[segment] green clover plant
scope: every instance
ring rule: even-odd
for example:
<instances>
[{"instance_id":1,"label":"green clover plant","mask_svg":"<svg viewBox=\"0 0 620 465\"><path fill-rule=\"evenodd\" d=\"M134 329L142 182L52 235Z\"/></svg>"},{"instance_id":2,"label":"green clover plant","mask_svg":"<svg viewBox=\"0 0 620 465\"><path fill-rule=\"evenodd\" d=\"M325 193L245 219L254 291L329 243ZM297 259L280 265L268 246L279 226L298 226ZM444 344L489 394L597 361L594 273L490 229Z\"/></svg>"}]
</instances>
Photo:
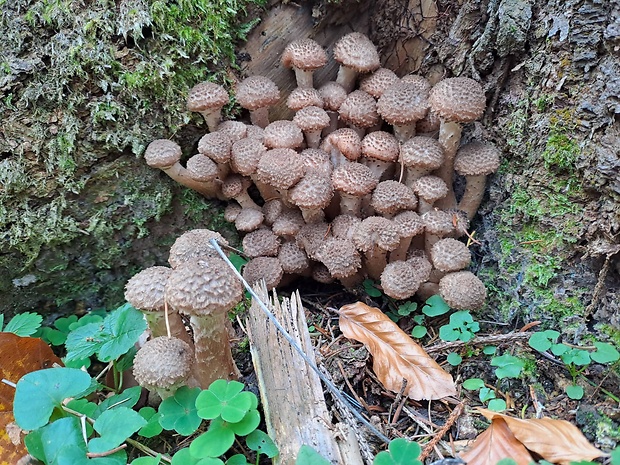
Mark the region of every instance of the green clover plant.
<instances>
[{"instance_id":1,"label":"green clover plant","mask_svg":"<svg viewBox=\"0 0 620 465\"><path fill-rule=\"evenodd\" d=\"M448 342L460 340L464 342L468 342L475 337L475 333L479 331L480 329L479 323L475 322L470 312L468 311L457 311L450 316L449 323L440 328L439 335L441 339Z\"/></svg>"},{"instance_id":2,"label":"green clover plant","mask_svg":"<svg viewBox=\"0 0 620 465\"><path fill-rule=\"evenodd\" d=\"M471 391L479 391L479 399L483 404L488 403L487 407L491 410L499 412L507 409L507 406L505 401L496 397L495 390L486 386L483 380L479 378L471 378L464 381L462 385L464 389Z\"/></svg>"}]
</instances>

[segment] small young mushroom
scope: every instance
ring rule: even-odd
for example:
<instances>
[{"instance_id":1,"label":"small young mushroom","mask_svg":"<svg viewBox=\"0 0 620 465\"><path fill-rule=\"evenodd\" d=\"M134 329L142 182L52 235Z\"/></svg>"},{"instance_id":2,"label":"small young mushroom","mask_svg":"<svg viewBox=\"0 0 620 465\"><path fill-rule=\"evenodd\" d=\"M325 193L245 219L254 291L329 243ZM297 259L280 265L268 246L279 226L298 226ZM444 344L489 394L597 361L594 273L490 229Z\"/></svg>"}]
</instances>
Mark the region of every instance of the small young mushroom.
<instances>
[{"instance_id":1,"label":"small young mushroom","mask_svg":"<svg viewBox=\"0 0 620 465\"><path fill-rule=\"evenodd\" d=\"M269 117L268 112L269 108L277 103L280 98L280 92L276 84L270 78L263 76L251 76L238 83L236 90L236 100L242 107L250 111L250 116L252 123L264 129L269 123Z\"/></svg>"},{"instance_id":2,"label":"small young mushroom","mask_svg":"<svg viewBox=\"0 0 620 465\"><path fill-rule=\"evenodd\" d=\"M378 181L368 167L359 163L348 163L335 169L332 174L332 181L334 189L340 193L340 214L350 214L356 216L360 216L361 205L363 197L371 193L376 186Z\"/></svg>"},{"instance_id":3,"label":"small young mushroom","mask_svg":"<svg viewBox=\"0 0 620 465\"><path fill-rule=\"evenodd\" d=\"M410 261L395 261L386 265L380 277L381 287L386 295L395 299L400 300L406 299L411 297L415 294L422 283L426 280L427 276L421 268L415 266L415 263Z\"/></svg>"},{"instance_id":4,"label":"small young mushroom","mask_svg":"<svg viewBox=\"0 0 620 465\"><path fill-rule=\"evenodd\" d=\"M364 264L369 275L372 279L379 280L381 275L387 264L387 254L391 251L395 250L399 245L401 240L400 229L392 220L378 216L371 216L363 220L355 229L352 240L358 250L364 253Z\"/></svg>"},{"instance_id":5,"label":"small young mushroom","mask_svg":"<svg viewBox=\"0 0 620 465\"><path fill-rule=\"evenodd\" d=\"M257 230L263 223L264 219L264 215L262 211L252 208L243 208L235 218L234 222L236 230L243 232L249 232Z\"/></svg>"},{"instance_id":6,"label":"small young mushroom","mask_svg":"<svg viewBox=\"0 0 620 465\"><path fill-rule=\"evenodd\" d=\"M388 88L400 80L398 77L392 70L385 68L379 68L372 73L362 78L360 82L359 88L371 95L376 99L379 99L386 90Z\"/></svg>"},{"instance_id":7,"label":"small young mushroom","mask_svg":"<svg viewBox=\"0 0 620 465\"><path fill-rule=\"evenodd\" d=\"M215 132L221 120L221 110L223 106L229 103L229 96L227 92L221 85L210 82L201 82L193 87L189 92L187 100L187 110L201 113L207 124L210 132Z\"/></svg>"},{"instance_id":8,"label":"small young mushroom","mask_svg":"<svg viewBox=\"0 0 620 465\"><path fill-rule=\"evenodd\" d=\"M377 110L379 114L385 121L393 126L395 136L401 143L415 136L416 122L424 118L429 108L428 97L428 92L423 92L418 85L408 82L398 81L390 87L386 89L377 102Z\"/></svg>"},{"instance_id":9,"label":"small young mushroom","mask_svg":"<svg viewBox=\"0 0 620 465\"><path fill-rule=\"evenodd\" d=\"M223 182L221 188L223 197L227 199L234 199L243 208L253 209L261 211L261 207L256 204L247 191L252 184L250 179L237 174L230 174Z\"/></svg>"},{"instance_id":10,"label":"small young mushroom","mask_svg":"<svg viewBox=\"0 0 620 465\"><path fill-rule=\"evenodd\" d=\"M390 252L389 261L406 260L408 251L411 245L413 240L416 236L421 238L424 231L424 224L420 216L413 211L406 210L397 214L393 217L392 221L398 226L401 238L400 244L397 248Z\"/></svg>"},{"instance_id":11,"label":"small young mushroom","mask_svg":"<svg viewBox=\"0 0 620 465\"><path fill-rule=\"evenodd\" d=\"M295 71L296 79L298 87L305 87L309 88L313 87L313 72L322 67L327 63L327 54L323 48L314 40L309 38L304 38L289 43L285 48L281 58L282 65Z\"/></svg>"},{"instance_id":12,"label":"small young mushroom","mask_svg":"<svg viewBox=\"0 0 620 465\"><path fill-rule=\"evenodd\" d=\"M249 233L243 238L242 245L245 254L251 258L262 256L269 256L273 257L277 256L281 243L278 237L269 229L259 229Z\"/></svg>"},{"instance_id":13,"label":"small young mushroom","mask_svg":"<svg viewBox=\"0 0 620 465\"><path fill-rule=\"evenodd\" d=\"M206 389L216 379L234 379L240 376L232 356L228 331L226 324L227 314L243 297L243 288L240 281L219 257L204 257L184 262L175 268L166 285L166 300L174 309L189 316L194 335L195 357L193 373L201 388Z\"/></svg>"},{"instance_id":14,"label":"small young mushroom","mask_svg":"<svg viewBox=\"0 0 620 465\"><path fill-rule=\"evenodd\" d=\"M417 179L413 184L413 190L418 196L419 203L418 208L418 213L421 215L433 209L433 204L438 200L446 196L448 192L448 188L442 178L431 175L426 175Z\"/></svg>"},{"instance_id":15,"label":"small young mushroom","mask_svg":"<svg viewBox=\"0 0 620 465\"><path fill-rule=\"evenodd\" d=\"M498 169L500 161L500 152L494 145L477 142L471 142L460 147L457 152L454 164L455 172L466 177L466 184L465 191L458 205L458 209L466 213L469 220L473 219L482 200L484 194L487 176L493 173Z\"/></svg>"},{"instance_id":16,"label":"small young mushroom","mask_svg":"<svg viewBox=\"0 0 620 465\"><path fill-rule=\"evenodd\" d=\"M378 180L384 180L392 177L395 164L399 157L400 149L400 145L397 139L390 133L383 131L374 131L365 135L361 142L361 149L363 157L362 162L371 169Z\"/></svg>"},{"instance_id":17,"label":"small young mushroom","mask_svg":"<svg viewBox=\"0 0 620 465\"><path fill-rule=\"evenodd\" d=\"M461 270L469 266L471 259L471 254L469 249L464 243L452 238L445 238L436 242L432 247L430 253L432 263L435 268L442 272L451 272Z\"/></svg>"},{"instance_id":18,"label":"small young mushroom","mask_svg":"<svg viewBox=\"0 0 620 465\"><path fill-rule=\"evenodd\" d=\"M379 115L377 112L377 104L374 98L369 94L360 90L356 90L348 94L338 111L340 119L359 134L360 138L363 137L367 129L378 125L380 121Z\"/></svg>"},{"instance_id":19,"label":"small young mushroom","mask_svg":"<svg viewBox=\"0 0 620 465\"><path fill-rule=\"evenodd\" d=\"M251 286L262 280L265 280L266 286L269 291L275 288L279 285L284 273L280 262L277 257L256 257L247 262L243 269L243 277Z\"/></svg>"},{"instance_id":20,"label":"small young mushroom","mask_svg":"<svg viewBox=\"0 0 620 465\"><path fill-rule=\"evenodd\" d=\"M406 171L405 183L410 187L413 188L415 181L419 178L432 172L440 167L444 160L444 155L442 146L435 139L424 136L414 136L402 144L400 150L400 161Z\"/></svg>"},{"instance_id":21,"label":"small young mushroom","mask_svg":"<svg viewBox=\"0 0 620 465\"><path fill-rule=\"evenodd\" d=\"M264 145L269 148L287 148L294 149L302 145L304 138L303 133L300 127L292 121L284 120L278 120L267 125L264 130L263 139Z\"/></svg>"},{"instance_id":22,"label":"small young mushroom","mask_svg":"<svg viewBox=\"0 0 620 465\"><path fill-rule=\"evenodd\" d=\"M483 307L486 296L486 290L482 281L469 271L456 271L458 272L449 273L442 278L439 283L439 292L441 296L452 309L463 310L477 310Z\"/></svg>"},{"instance_id":23,"label":"small young mushroom","mask_svg":"<svg viewBox=\"0 0 620 465\"><path fill-rule=\"evenodd\" d=\"M324 264L328 269L331 276L339 280L343 286L350 288L362 281L362 275L357 272L361 267L361 258L353 243L349 240L332 237L327 237L318 248L315 255L316 260Z\"/></svg>"},{"instance_id":24,"label":"small young mushroom","mask_svg":"<svg viewBox=\"0 0 620 465\"><path fill-rule=\"evenodd\" d=\"M350 128L341 128L330 133L323 141L320 148L329 154L334 168L347 164L350 161L355 161L359 159L361 155L361 139L358 133L354 130Z\"/></svg>"},{"instance_id":25,"label":"small young mushroom","mask_svg":"<svg viewBox=\"0 0 620 465\"><path fill-rule=\"evenodd\" d=\"M342 86L334 81L330 81L319 88L319 93L323 100L323 107L330 117L330 126L323 131L323 135L325 136L338 129L338 111L341 105L347 97L347 92Z\"/></svg>"},{"instance_id":26,"label":"small young mushroom","mask_svg":"<svg viewBox=\"0 0 620 465\"><path fill-rule=\"evenodd\" d=\"M304 166L302 156L294 150L289 148L275 148L265 152L258 163L256 173L258 181L271 186L278 191L283 201L288 205L288 189L297 184L304 174Z\"/></svg>"},{"instance_id":27,"label":"small young mushroom","mask_svg":"<svg viewBox=\"0 0 620 465\"><path fill-rule=\"evenodd\" d=\"M173 395L178 388L186 384L191 376L194 355L192 349L185 341L174 337L160 336L149 340L139 349L134 358L133 365L133 374L138 384L151 392L155 392L162 400Z\"/></svg>"},{"instance_id":28,"label":"small young mushroom","mask_svg":"<svg viewBox=\"0 0 620 465\"><path fill-rule=\"evenodd\" d=\"M206 156L201 154L197 154L189 158L186 164L186 168L187 172L191 178L202 183L204 183L205 189L211 189L211 193L210 197L215 198L224 199L221 192L220 170L217 164L213 160Z\"/></svg>"},{"instance_id":29,"label":"small young mushroom","mask_svg":"<svg viewBox=\"0 0 620 465\"><path fill-rule=\"evenodd\" d=\"M413 210L417 207L418 201L413 191L405 185L394 180L388 180L379 182L372 194L370 205L374 208L375 212L386 218L390 219L399 212L403 210Z\"/></svg>"},{"instance_id":30,"label":"small young mushroom","mask_svg":"<svg viewBox=\"0 0 620 465\"><path fill-rule=\"evenodd\" d=\"M330 117L323 109L316 106L306 106L298 111L293 118L293 122L302 130L305 136L308 148L318 148L320 143L322 130L330 125Z\"/></svg>"},{"instance_id":31,"label":"small young mushroom","mask_svg":"<svg viewBox=\"0 0 620 465\"><path fill-rule=\"evenodd\" d=\"M344 36L335 43L333 50L335 60L339 62L340 66L336 82L342 85L347 92L351 92L353 90L356 78L359 73L366 73L374 71L380 67L380 59L377 50L375 46L366 35L358 32L352 32Z\"/></svg>"},{"instance_id":32,"label":"small young mushroom","mask_svg":"<svg viewBox=\"0 0 620 465\"><path fill-rule=\"evenodd\" d=\"M297 87L287 96L286 104L289 109L296 112L307 106L315 106L320 108L324 108L324 99L318 90L311 87Z\"/></svg>"},{"instance_id":33,"label":"small young mushroom","mask_svg":"<svg viewBox=\"0 0 620 465\"><path fill-rule=\"evenodd\" d=\"M289 190L289 198L290 202L299 207L306 223L324 221L325 217L323 211L330 203L334 194L333 188L330 175L317 172L310 172L305 175L294 187Z\"/></svg>"},{"instance_id":34,"label":"small young mushroom","mask_svg":"<svg viewBox=\"0 0 620 465\"><path fill-rule=\"evenodd\" d=\"M218 176L221 181L225 179L229 172L230 168L229 163L231 156L232 139L230 137L227 133L220 131L205 134L198 142L198 152L203 155L208 157L217 164L219 172Z\"/></svg>"},{"instance_id":35,"label":"small young mushroom","mask_svg":"<svg viewBox=\"0 0 620 465\"><path fill-rule=\"evenodd\" d=\"M177 238L170 249L168 262L172 268L175 268L184 262L198 258L205 257L214 257L218 256L211 246L210 240L214 239L223 244L228 245L228 242L217 232L207 229L196 229L187 231Z\"/></svg>"}]
</instances>

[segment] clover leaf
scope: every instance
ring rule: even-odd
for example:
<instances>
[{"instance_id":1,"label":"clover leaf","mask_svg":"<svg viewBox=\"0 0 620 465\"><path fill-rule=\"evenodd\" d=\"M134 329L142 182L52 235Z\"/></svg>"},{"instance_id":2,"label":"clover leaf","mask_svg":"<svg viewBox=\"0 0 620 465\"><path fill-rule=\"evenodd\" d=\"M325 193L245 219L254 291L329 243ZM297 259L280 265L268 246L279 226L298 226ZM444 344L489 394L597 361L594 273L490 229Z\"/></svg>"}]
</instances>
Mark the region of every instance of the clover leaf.
<instances>
[{"instance_id":1,"label":"clover leaf","mask_svg":"<svg viewBox=\"0 0 620 465\"><path fill-rule=\"evenodd\" d=\"M593 361L603 364L610 363L614 362L620 359L620 354L616 348L612 345L608 343L598 342L598 341L593 343L597 350L591 353L590 356Z\"/></svg>"},{"instance_id":2,"label":"clover leaf","mask_svg":"<svg viewBox=\"0 0 620 465\"><path fill-rule=\"evenodd\" d=\"M196 400L196 404L198 416L205 419L213 419L219 416L224 420L233 423L240 422L251 407L252 409L252 397L257 397L249 392L242 392L244 385L236 381L216 380L210 385L208 390L202 391L198 396Z\"/></svg>"},{"instance_id":3,"label":"clover leaf","mask_svg":"<svg viewBox=\"0 0 620 465\"><path fill-rule=\"evenodd\" d=\"M263 454L270 458L277 456L279 452L277 447L274 443L272 439L264 432L260 430L255 430L247 436L246 440L246 444L250 449Z\"/></svg>"},{"instance_id":4,"label":"clover leaf","mask_svg":"<svg viewBox=\"0 0 620 465\"><path fill-rule=\"evenodd\" d=\"M188 436L194 433L198 428L202 420L197 414L196 403L196 399L201 391L200 388L191 388L184 386L176 391L174 395L165 399L160 405L158 410L161 415L159 422L163 428L169 430L175 430L180 434Z\"/></svg>"},{"instance_id":5,"label":"clover leaf","mask_svg":"<svg viewBox=\"0 0 620 465\"><path fill-rule=\"evenodd\" d=\"M446 313L450 310L449 306L440 295L433 295L426 300L422 310L424 314L430 317L438 316L442 315Z\"/></svg>"},{"instance_id":6,"label":"clover leaf","mask_svg":"<svg viewBox=\"0 0 620 465\"><path fill-rule=\"evenodd\" d=\"M398 438L391 441L388 446L388 450L380 452L377 455L374 460L373 465L421 465L422 462L416 459L420 455L421 449L417 443L409 441L403 438Z\"/></svg>"}]
</instances>

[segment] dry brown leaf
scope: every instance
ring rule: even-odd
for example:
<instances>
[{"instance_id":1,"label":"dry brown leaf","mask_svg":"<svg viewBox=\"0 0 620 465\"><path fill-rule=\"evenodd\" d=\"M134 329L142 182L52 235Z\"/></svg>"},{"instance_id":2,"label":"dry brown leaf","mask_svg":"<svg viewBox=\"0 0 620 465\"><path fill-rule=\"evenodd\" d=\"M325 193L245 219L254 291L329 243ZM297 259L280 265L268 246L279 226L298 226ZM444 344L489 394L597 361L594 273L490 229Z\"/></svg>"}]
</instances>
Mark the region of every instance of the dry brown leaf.
<instances>
[{"instance_id":1,"label":"dry brown leaf","mask_svg":"<svg viewBox=\"0 0 620 465\"><path fill-rule=\"evenodd\" d=\"M469 465L495 465L501 460L505 458L511 458L515 460L518 465L526 465L534 461L531 455L520 441L516 439L502 418L495 418L487 429L475 439L467 451L460 454L460 457Z\"/></svg>"},{"instance_id":2,"label":"dry brown leaf","mask_svg":"<svg viewBox=\"0 0 620 465\"><path fill-rule=\"evenodd\" d=\"M490 420L498 418L503 418L515 437L529 450L536 453L549 462L567 465L571 462L590 461L598 457L607 455L591 445L576 426L567 421L547 418L525 420L511 417L485 409L478 409L480 413Z\"/></svg>"},{"instance_id":3,"label":"dry brown leaf","mask_svg":"<svg viewBox=\"0 0 620 465\"><path fill-rule=\"evenodd\" d=\"M447 396L456 395L456 388L451 375L446 372L415 342L380 310L359 302L343 306L340 310L339 326L345 337L362 342L373 356L373 369L376 375L386 388L394 392L400 392L403 379L407 379L407 384L404 394L413 399L439 399Z\"/></svg>"},{"instance_id":4,"label":"dry brown leaf","mask_svg":"<svg viewBox=\"0 0 620 465\"><path fill-rule=\"evenodd\" d=\"M21 337L11 333L0 333L0 378L15 383L23 376L30 372L50 367L55 363L62 365L62 361L55 355L47 344L40 339L28 337ZM13 413L13 401L15 388L0 382L0 465L13 464L27 454L21 435L21 431L14 422Z\"/></svg>"}]
</instances>

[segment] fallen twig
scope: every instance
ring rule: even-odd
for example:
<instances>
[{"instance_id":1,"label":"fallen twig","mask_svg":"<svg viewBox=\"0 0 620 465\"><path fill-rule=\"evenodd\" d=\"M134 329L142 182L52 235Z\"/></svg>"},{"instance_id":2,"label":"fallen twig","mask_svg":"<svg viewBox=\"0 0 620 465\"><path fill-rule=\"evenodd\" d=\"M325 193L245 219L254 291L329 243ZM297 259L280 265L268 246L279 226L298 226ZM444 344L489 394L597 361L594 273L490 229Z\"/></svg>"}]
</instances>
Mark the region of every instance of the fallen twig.
<instances>
[{"instance_id":1,"label":"fallen twig","mask_svg":"<svg viewBox=\"0 0 620 465\"><path fill-rule=\"evenodd\" d=\"M429 443L425 447L418 459L422 462L427 458L443 437L449 430L453 425L461 414L463 409L463 404L459 403L454 409L451 413L446 422Z\"/></svg>"}]
</instances>

